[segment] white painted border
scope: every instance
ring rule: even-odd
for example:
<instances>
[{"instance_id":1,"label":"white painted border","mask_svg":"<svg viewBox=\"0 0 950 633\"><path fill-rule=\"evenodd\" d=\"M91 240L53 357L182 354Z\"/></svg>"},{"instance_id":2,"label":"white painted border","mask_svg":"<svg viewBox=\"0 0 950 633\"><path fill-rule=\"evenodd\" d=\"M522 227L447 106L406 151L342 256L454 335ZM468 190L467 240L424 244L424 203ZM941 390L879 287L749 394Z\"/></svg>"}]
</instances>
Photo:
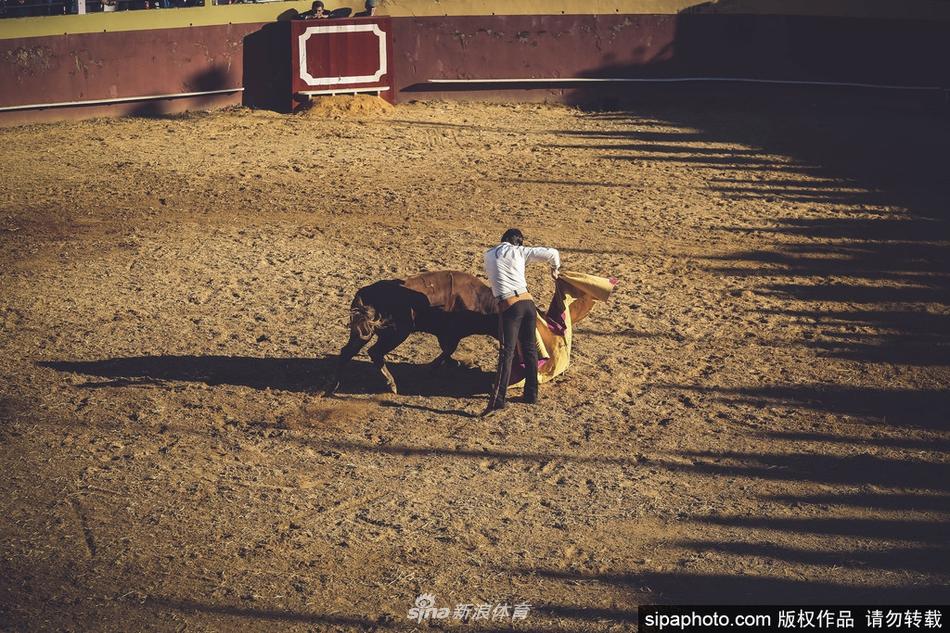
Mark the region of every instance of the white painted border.
<instances>
[{"instance_id":1,"label":"white painted border","mask_svg":"<svg viewBox=\"0 0 950 633\"><path fill-rule=\"evenodd\" d=\"M377 93L377 97L382 91L388 91L390 87L384 86L376 87L364 87L360 88L352 87L347 87L331 89L304 91L295 94L308 96L331 95L329 96L363 93Z\"/></svg>"},{"instance_id":2,"label":"white painted border","mask_svg":"<svg viewBox=\"0 0 950 633\"><path fill-rule=\"evenodd\" d=\"M246 90L242 87L217 90L196 92L175 93L129 97L61 102L30 104L0 107L0 112L31 109L39 109L94 105L105 105L129 102L170 99L241 92Z\"/></svg>"},{"instance_id":3,"label":"white painted border","mask_svg":"<svg viewBox=\"0 0 950 633\"><path fill-rule=\"evenodd\" d=\"M324 86L344 84L376 83L387 72L386 33L380 29L377 24L356 24L354 25L317 26L306 28L298 38L298 48L299 78L309 86ZM378 70L372 75L336 77L313 77L307 70L307 59L306 42L314 34L350 33L354 32L370 32L376 35L379 41Z\"/></svg>"},{"instance_id":4,"label":"white painted border","mask_svg":"<svg viewBox=\"0 0 950 633\"><path fill-rule=\"evenodd\" d=\"M907 86L860 83L793 80L779 80L727 77L692 77L670 78L569 78L553 77L551 78L450 79L429 79L427 83L436 84L469 84L478 83L491 84L520 83L654 83L720 82L751 83L793 85L830 86L899 90L941 90L948 91L947 87L933 86Z\"/></svg>"}]
</instances>

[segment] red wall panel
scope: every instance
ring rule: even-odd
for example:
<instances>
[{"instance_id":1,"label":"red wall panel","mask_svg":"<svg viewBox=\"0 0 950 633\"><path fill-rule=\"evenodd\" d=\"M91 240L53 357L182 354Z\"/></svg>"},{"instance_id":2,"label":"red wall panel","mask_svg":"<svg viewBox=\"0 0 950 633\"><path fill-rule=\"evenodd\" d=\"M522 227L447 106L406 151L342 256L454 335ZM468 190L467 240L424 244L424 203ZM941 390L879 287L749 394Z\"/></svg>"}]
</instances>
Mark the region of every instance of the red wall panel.
<instances>
[{"instance_id":1,"label":"red wall panel","mask_svg":"<svg viewBox=\"0 0 950 633\"><path fill-rule=\"evenodd\" d=\"M247 34L260 29L260 25L244 24L175 29L79 34L9 40L0 40L0 58L14 62L0 64L0 106L102 99L148 95L217 90L242 86L243 39Z\"/></svg>"},{"instance_id":2,"label":"red wall panel","mask_svg":"<svg viewBox=\"0 0 950 633\"><path fill-rule=\"evenodd\" d=\"M603 78L694 77L732 77L950 87L950 21L895 20L805 16L700 14L662 15L538 15L399 18L393 21L396 55L397 99L448 98L566 99L573 87L546 85L532 92L514 91L538 85L484 85L452 88L425 83L431 79ZM619 84L605 84L598 90L617 91Z\"/></svg>"},{"instance_id":3,"label":"red wall panel","mask_svg":"<svg viewBox=\"0 0 950 633\"><path fill-rule=\"evenodd\" d=\"M291 23L290 33L291 41L292 87L295 94L305 92L325 92L353 90L371 91L376 90L385 98L393 101L392 40L392 21L388 18L343 19L332 19L297 21Z\"/></svg>"}]
</instances>

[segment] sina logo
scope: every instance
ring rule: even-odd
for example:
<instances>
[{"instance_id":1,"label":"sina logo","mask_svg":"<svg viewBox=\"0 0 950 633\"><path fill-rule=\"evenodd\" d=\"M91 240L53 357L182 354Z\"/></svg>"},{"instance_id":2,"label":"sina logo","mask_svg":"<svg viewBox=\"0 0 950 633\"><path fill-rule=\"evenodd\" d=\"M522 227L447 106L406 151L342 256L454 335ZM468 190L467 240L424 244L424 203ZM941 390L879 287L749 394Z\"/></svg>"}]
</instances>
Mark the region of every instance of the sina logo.
<instances>
[{"instance_id":1,"label":"sina logo","mask_svg":"<svg viewBox=\"0 0 950 633\"><path fill-rule=\"evenodd\" d=\"M449 617L450 611L449 607L437 608L435 605L435 598L434 594L422 593L415 600L415 606L409 609L407 618L420 624L423 620L432 619L445 619Z\"/></svg>"}]
</instances>

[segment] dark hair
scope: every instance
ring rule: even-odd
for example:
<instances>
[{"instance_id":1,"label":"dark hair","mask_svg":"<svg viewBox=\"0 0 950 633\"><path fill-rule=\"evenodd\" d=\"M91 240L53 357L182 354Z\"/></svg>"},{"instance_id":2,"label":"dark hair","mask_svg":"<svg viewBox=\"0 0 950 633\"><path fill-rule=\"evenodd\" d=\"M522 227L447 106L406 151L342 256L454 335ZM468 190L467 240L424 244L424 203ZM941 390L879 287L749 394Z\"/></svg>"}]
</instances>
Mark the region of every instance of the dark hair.
<instances>
[{"instance_id":1,"label":"dark hair","mask_svg":"<svg viewBox=\"0 0 950 633\"><path fill-rule=\"evenodd\" d=\"M323 8L325 7L324 3L320 0L315 0L312 5L312 9Z\"/></svg>"},{"instance_id":2,"label":"dark hair","mask_svg":"<svg viewBox=\"0 0 950 633\"><path fill-rule=\"evenodd\" d=\"M523 233L518 228L510 228L502 235L501 240L503 242L507 242L514 245L519 246L523 245L524 239Z\"/></svg>"}]
</instances>

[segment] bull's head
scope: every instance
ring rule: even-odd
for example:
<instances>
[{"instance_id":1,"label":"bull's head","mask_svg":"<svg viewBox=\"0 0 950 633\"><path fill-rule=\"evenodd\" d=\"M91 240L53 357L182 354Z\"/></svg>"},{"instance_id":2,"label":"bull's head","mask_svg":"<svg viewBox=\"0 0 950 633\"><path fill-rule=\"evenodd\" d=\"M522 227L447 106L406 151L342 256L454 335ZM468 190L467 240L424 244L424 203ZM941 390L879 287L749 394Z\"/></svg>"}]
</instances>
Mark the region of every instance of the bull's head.
<instances>
[{"instance_id":1,"label":"bull's head","mask_svg":"<svg viewBox=\"0 0 950 633\"><path fill-rule=\"evenodd\" d=\"M383 317L379 315L377 310L373 306L365 304L361 297L357 296L351 305L350 314L350 326L351 330L364 340L370 339L378 330L388 326L392 320Z\"/></svg>"}]
</instances>

